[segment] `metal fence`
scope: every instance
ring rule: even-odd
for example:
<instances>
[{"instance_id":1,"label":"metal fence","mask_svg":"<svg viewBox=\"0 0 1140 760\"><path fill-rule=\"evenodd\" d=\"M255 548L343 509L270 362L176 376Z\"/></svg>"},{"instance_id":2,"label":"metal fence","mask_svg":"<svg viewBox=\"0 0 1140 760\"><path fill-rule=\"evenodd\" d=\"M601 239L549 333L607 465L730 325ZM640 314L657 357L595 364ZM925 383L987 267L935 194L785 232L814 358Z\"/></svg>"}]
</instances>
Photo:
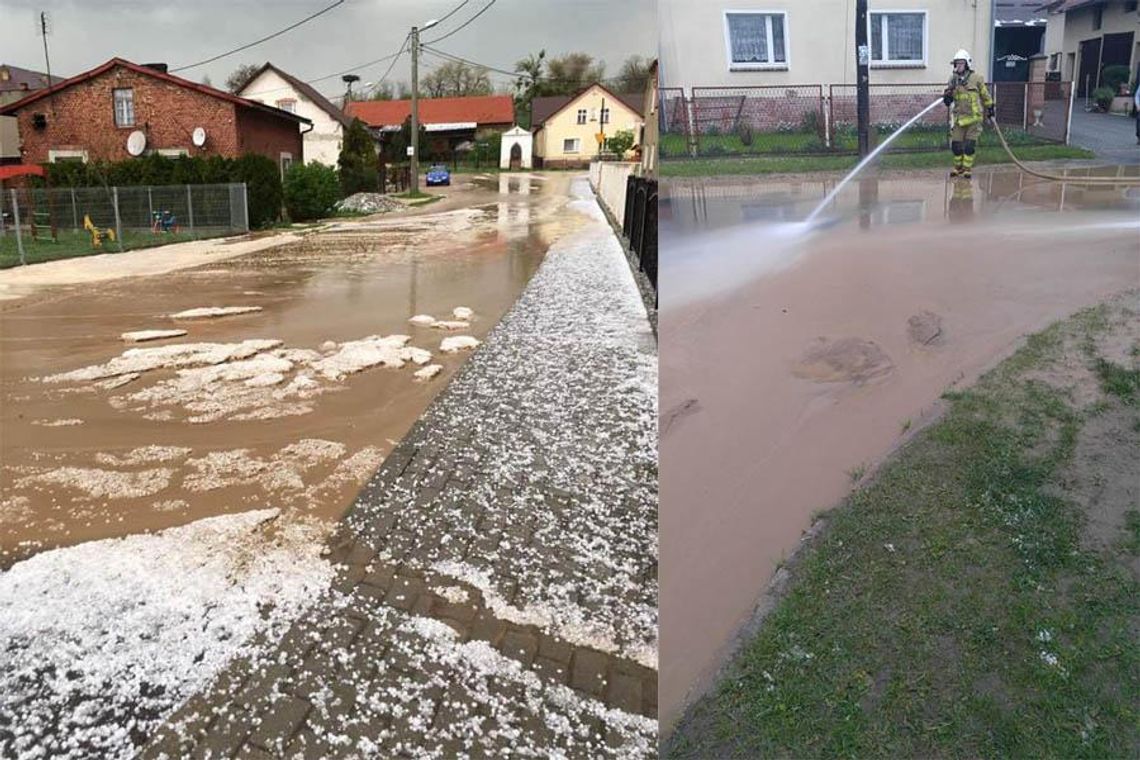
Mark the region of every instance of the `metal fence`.
<instances>
[{"instance_id":1,"label":"metal fence","mask_svg":"<svg viewBox=\"0 0 1140 760\"><path fill-rule=\"evenodd\" d=\"M21 264L28 262L30 253L37 253L32 259L81 254L84 250L121 251L181 240L213 237L249 232L249 220L245 183L208 185L54 188L14 188L0 194L0 257L8 260L14 248Z\"/></svg>"},{"instance_id":2,"label":"metal fence","mask_svg":"<svg viewBox=\"0 0 1140 760\"><path fill-rule=\"evenodd\" d=\"M623 224L623 233L628 240L632 251L637 256L639 268L646 276L656 293L658 289L657 280L658 246L657 242L658 214L658 181L632 175L627 178Z\"/></svg>"},{"instance_id":3,"label":"metal fence","mask_svg":"<svg viewBox=\"0 0 1140 760\"><path fill-rule=\"evenodd\" d=\"M689 98L681 88L661 88L661 154L663 158L747 155L811 154L852 154L857 152L856 111L857 87L845 85L774 86L727 88L693 87ZM1068 143L1072 82L1000 82L989 85L995 100L997 120L1013 144ZM944 93L944 83L870 84L870 112L874 141L889 134ZM950 113L942 107L931 110L895 144L895 151L925 151L945 149Z\"/></svg>"}]
</instances>

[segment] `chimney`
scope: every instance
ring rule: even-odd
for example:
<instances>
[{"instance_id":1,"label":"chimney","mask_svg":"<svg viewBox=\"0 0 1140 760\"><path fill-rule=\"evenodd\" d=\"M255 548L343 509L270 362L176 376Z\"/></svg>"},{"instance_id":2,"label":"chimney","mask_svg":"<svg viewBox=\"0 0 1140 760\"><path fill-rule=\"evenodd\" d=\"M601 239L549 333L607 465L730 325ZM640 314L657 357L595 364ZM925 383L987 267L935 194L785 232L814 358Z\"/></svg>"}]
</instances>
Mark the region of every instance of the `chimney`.
<instances>
[{"instance_id":1,"label":"chimney","mask_svg":"<svg viewBox=\"0 0 1140 760\"><path fill-rule=\"evenodd\" d=\"M161 73L168 73L168 65L165 63L147 63L142 65L145 67L157 71Z\"/></svg>"}]
</instances>

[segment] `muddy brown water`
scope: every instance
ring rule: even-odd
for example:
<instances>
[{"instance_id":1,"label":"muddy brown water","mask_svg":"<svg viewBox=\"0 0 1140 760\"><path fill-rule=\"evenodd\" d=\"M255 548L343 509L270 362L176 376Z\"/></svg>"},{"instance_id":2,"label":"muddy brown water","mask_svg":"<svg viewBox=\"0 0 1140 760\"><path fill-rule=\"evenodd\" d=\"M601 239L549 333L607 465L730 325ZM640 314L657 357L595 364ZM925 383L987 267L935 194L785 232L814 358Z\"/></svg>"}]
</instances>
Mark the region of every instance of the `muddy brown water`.
<instances>
[{"instance_id":1,"label":"muddy brown water","mask_svg":"<svg viewBox=\"0 0 1140 760\"><path fill-rule=\"evenodd\" d=\"M343 223L293 244L216 264L159 276L123 279L91 286L52 288L0 306L0 568L43 549L159 529L213 515L276 505L329 522L343 514L372 467L349 478L330 479L338 463L362 449L374 448L373 467L395 445L470 354L441 354L438 343L446 335L469 334L482 339L509 309L540 264L549 245L581 224L580 216L566 209L570 177L554 174L541 179L493 178L453 191L450 198L402 218L380 217ZM433 381L414 383L409 369L374 368L355 374L314 400L312 413L262 420L189 423L185 412L163 421L112 406L112 398L174 376L174 370L154 370L120 390L93 390L88 383L44 384L37 378L106 362L128 348L191 342L234 342L254 338L281 339L287 348L317 349L325 341L343 342L376 335L407 334L445 368ZM186 458L240 449L264 461L303 438L333 441L347 447L342 457L312 462L303 476L308 492L273 489L254 476L205 492L180 486ZM68 486L25 480L30 475L64 467L133 471L166 466L176 470L169 486L143 498L93 497ZM152 445L191 449L173 462L110 468L95 458ZM469 306L477 316L469 329L454 333L408 324L409 316L426 313L447 320L455 306ZM220 305L260 305L260 313L182 323L164 316L181 310ZM129 330L187 328L186 337L152 343L124 344L118 335ZM52 427L42 423L76 418L83 424ZM170 512L154 508L156 503L186 502Z\"/></svg>"},{"instance_id":2,"label":"muddy brown water","mask_svg":"<svg viewBox=\"0 0 1140 760\"><path fill-rule=\"evenodd\" d=\"M795 551L815 512L832 507L902 441L936 416L938 397L954 384L965 385L1009 353L1024 335L1140 282L1140 197L1133 191L1063 188L1006 170L976 175L973 185L956 185L934 174L858 182L839 197L830 226L806 236L798 225L835 180L668 185L661 213L661 594L661 717L667 729L694 698L709 688L781 561Z\"/></svg>"}]
</instances>

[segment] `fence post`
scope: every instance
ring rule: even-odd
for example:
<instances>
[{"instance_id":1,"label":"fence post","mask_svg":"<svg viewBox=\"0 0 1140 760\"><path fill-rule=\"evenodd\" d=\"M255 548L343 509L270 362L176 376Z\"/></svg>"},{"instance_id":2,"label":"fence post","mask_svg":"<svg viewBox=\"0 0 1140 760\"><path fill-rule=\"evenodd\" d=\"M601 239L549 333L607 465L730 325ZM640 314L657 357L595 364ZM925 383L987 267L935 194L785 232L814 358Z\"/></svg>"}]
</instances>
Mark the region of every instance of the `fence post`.
<instances>
[{"instance_id":1,"label":"fence post","mask_svg":"<svg viewBox=\"0 0 1140 760\"><path fill-rule=\"evenodd\" d=\"M124 251L121 225L121 221L119 205L118 190L118 186L112 187L113 193L113 199L115 226L116 237L120 253Z\"/></svg>"},{"instance_id":2,"label":"fence post","mask_svg":"<svg viewBox=\"0 0 1140 760\"><path fill-rule=\"evenodd\" d=\"M11 191L16 239L21 265L26 265L26 258L21 236L19 209L17 191L14 187Z\"/></svg>"},{"instance_id":3,"label":"fence post","mask_svg":"<svg viewBox=\"0 0 1140 760\"><path fill-rule=\"evenodd\" d=\"M244 226L247 233L250 231L250 224L248 208L248 189L246 183L241 183L244 218Z\"/></svg>"},{"instance_id":4,"label":"fence post","mask_svg":"<svg viewBox=\"0 0 1140 760\"><path fill-rule=\"evenodd\" d=\"M148 185L147 189L148 197L148 207L149 211L148 222L153 228L154 222L154 211L152 191L152 187Z\"/></svg>"},{"instance_id":5,"label":"fence post","mask_svg":"<svg viewBox=\"0 0 1140 760\"><path fill-rule=\"evenodd\" d=\"M1068 112L1066 122L1064 143L1066 146L1070 145L1071 127L1071 119L1073 111L1075 87L1073 87L1073 82L1070 81L1069 86L1070 92L1068 102Z\"/></svg>"},{"instance_id":6,"label":"fence post","mask_svg":"<svg viewBox=\"0 0 1140 760\"><path fill-rule=\"evenodd\" d=\"M194 237L194 221L192 200L191 185L187 184L186 187L188 214L188 222L190 235Z\"/></svg>"},{"instance_id":7,"label":"fence post","mask_svg":"<svg viewBox=\"0 0 1140 760\"><path fill-rule=\"evenodd\" d=\"M74 186L70 190L73 215L73 227L74 231L78 232L80 228L78 221L77 208L77 201Z\"/></svg>"},{"instance_id":8,"label":"fence post","mask_svg":"<svg viewBox=\"0 0 1140 760\"><path fill-rule=\"evenodd\" d=\"M1029 126L1028 120L1030 87L1030 83L1026 82L1024 85L1023 104L1023 130L1028 132Z\"/></svg>"}]
</instances>

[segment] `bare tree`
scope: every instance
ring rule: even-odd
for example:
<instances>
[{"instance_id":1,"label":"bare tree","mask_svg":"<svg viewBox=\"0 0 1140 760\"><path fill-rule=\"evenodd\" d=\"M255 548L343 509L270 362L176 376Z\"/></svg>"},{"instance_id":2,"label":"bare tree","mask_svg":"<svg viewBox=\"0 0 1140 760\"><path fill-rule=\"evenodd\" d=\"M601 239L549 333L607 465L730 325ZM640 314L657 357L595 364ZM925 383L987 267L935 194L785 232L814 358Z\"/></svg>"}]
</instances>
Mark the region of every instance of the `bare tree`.
<instances>
[{"instance_id":1,"label":"bare tree","mask_svg":"<svg viewBox=\"0 0 1140 760\"><path fill-rule=\"evenodd\" d=\"M595 62L591 55L581 52L576 52L548 59L546 81L543 94L556 95L573 93L604 78L605 62Z\"/></svg>"},{"instance_id":2,"label":"bare tree","mask_svg":"<svg viewBox=\"0 0 1140 760\"><path fill-rule=\"evenodd\" d=\"M493 90L488 70L483 67L472 66L459 61L450 61L435 68L420 80L421 91L425 97L455 97L485 95L491 94Z\"/></svg>"},{"instance_id":3,"label":"bare tree","mask_svg":"<svg viewBox=\"0 0 1140 760\"><path fill-rule=\"evenodd\" d=\"M231 93L235 93L242 89L261 68L258 64L241 64L228 76L225 83L227 88Z\"/></svg>"},{"instance_id":4,"label":"bare tree","mask_svg":"<svg viewBox=\"0 0 1140 760\"><path fill-rule=\"evenodd\" d=\"M644 92L650 76L650 60L637 55L632 55L625 60L614 83L614 91L620 93L637 93Z\"/></svg>"}]
</instances>

